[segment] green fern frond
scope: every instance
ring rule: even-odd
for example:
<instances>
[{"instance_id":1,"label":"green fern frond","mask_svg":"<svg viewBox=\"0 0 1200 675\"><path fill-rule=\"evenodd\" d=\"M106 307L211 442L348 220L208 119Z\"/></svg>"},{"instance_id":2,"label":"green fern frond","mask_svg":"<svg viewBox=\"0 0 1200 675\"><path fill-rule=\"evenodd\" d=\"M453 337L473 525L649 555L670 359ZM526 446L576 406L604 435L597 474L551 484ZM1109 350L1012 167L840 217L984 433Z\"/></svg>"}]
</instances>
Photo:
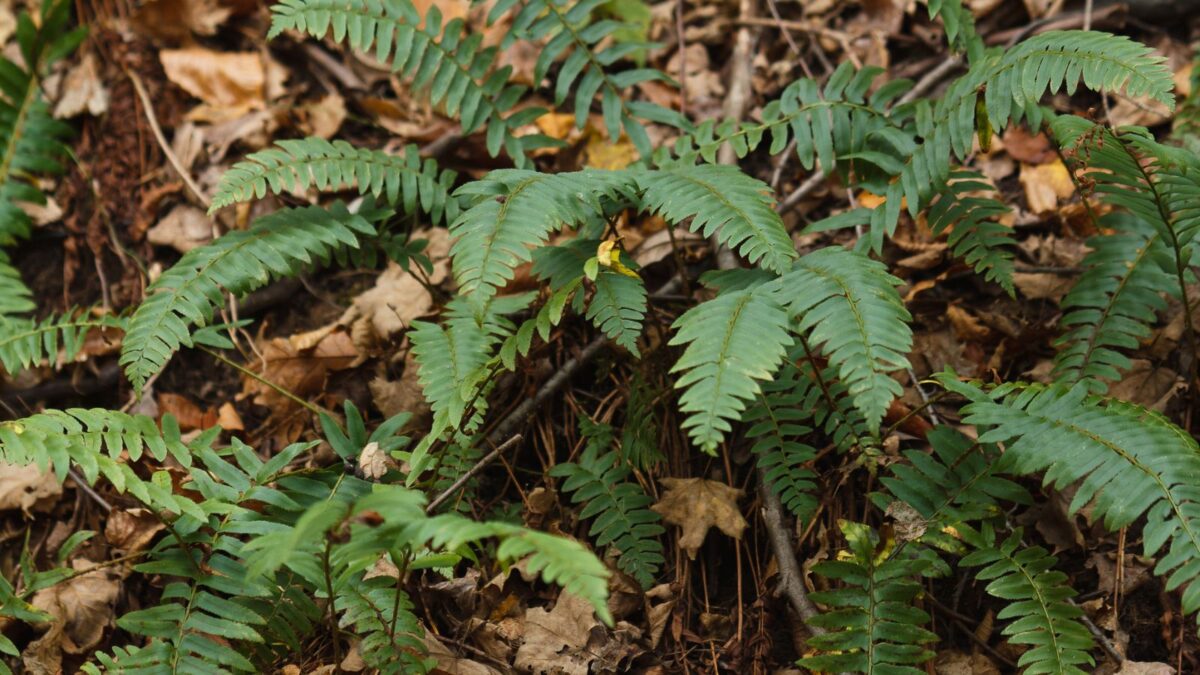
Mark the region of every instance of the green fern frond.
<instances>
[{"instance_id":1,"label":"green fern frond","mask_svg":"<svg viewBox=\"0 0 1200 675\"><path fill-rule=\"evenodd\" d=\"M653 149L642 120L684 128L690 126L686 118L677 112L647 101L629 101L626 92L639 84L656 80L674 84L663 72L650 68L636 68L614 73L609 72L610 67L629 56L654 45L634 41L615 39L627 25L614 20L597 18L607 0L506 0L492 3L487 22L491 25L510 12L512 17L503 45L507 46L517 38L539 45L539 55L533 71L533 82L539 86L556 62L561 62L554 85L555 106L561 107L570 96L574 106L576 127L582 129L586 124L595 99L599 95L601 114L610 139L614 141L625 133L643 157L648 157Z\"/></svg>"},{"instance_id":2,"label":"green fern frond","mask_svg":"<svg viewBox=\"0 0 1200 675\"><path fill-rule=\"evenodd\" d=\"M42 95L41 84L51 65L74 50L87 33L84 28L70 29L72 2L61 1L43 3L39 24L35 24L28 12L22 12L18 18L16 36L24 66L20 66L7 58L0 57L0 187L0 245L9 245L29 236L32 221L16 202L27 202L44 205L47 199L35 182L35 176L62 173L63 162L70 152L66 144L73 134L71 127L53 117Z\"/></svg>"},{"instance_id":3,"label":"green fern frond","mask_svg":"<svg viewBox=\"0 0 1200 675\"><path fill-rule=\"evenodd\" d=\"M918 140L900 158L902 164L884 193L885 201L871 211L870 247L879 252L885 237L893 233L900 216L902 200L913 217L928 203L933 187L947 184L953 159L965 160L971 151L977 130L988 127L997 132L1026 118L1033 127L1039 126L1044 115L1038 103L1046 95L1064 91L1072 94L1080 83L1093 91L1114 92L1124 90L1129 96L1148 96L1173 108L1173 82L1171 72L1163 66L1164 57L1154 55L1152 50L1128 38L1095 31L1052 31L1032 37L1006 50L995 49L975 60L966 74L952 83L943 97L932 104L918 100L906 114L912 114Z\"/></svg>"},{"instance_id":4,"label":"green fern frond","mask_svg":"<svg viewBox=\"0 0 1200 675\"><path fill-rule=\"evenodd\" d=\"M796 257L794 246L774 206L772 191L768 185L747 175L736 167L721 165L698 165L677 167L637 173L636 177L641 190L643 207L673 224L689 222L688 229L707 237L715 235L721 243L738 252L750 262L776 272L785 272Z\"/></svg>"},{"instance_id":5,"label":"green fern frond","mask_svg":"<svg viewBox=\"0 0 1200 675\"><path fill-rule=\"evenodd\" d=\"M224 173L214 196L210 212L232 204L287 191L302 191L314 186L321 191L335 191L353 187L361 193L386 198L388 203L400 205L406 213L416 213L418 209L429 213L434 224L452 221L458 216L458 200L449 195L457 174L449 170L440 170L434 159L421 160L416 145L407 146L402 155L392 155L379 150L358 148L342 140L328 141L317 137L277 141L276 147L251 154Z\"/></svg>"},{"instance_id":6,"label":"green fern frond","mask_svg":"<svg viewBox=\"0 0 1200 675\"><path fill-rule=\"evenodd\" d=\"M468 406L475 404L476 413L468 423L468 431L482 420L479 413L486 409L476 395L483 379L487 374L485 366L489 359L492 341L474 321L452 321L446 328L433 323L414 321L408 334L419 369L419 379L423 392L435 415L445 417L449 426L456 429L462 426Z\"/></svg>"},{"instance_id":7,"label":"green fern frond","mask_svg":"<svg viewBox=\"0 0 1200 675\"><path fill-rule=\"evenodd\" d=\"M1093 393L1103 393L1108 389L1105 380L1117 381L1132 364L1120 350L1134 350L1150 333L1150 326L1157 320L1157 312L1167 309L1163 294L1179 295L1176 279L1165 270L1173 268L1172 256L1155 230L1140 219L1124 214L1109 214L1102 222L1117 231L1089 239L1087 244L1091 250L1082 261L1084 271L1060 304L1066 313L1059 322L1068 330L1055 343L1060 349L1055 358L1055 379L1070 384L1085 381Z\"/></svg>"},{"instance_id":8,"label":"green fern frond","mask_svg":"<svg viewBox=\"0 0 1200 675\"><path fill-rule=\"evenodd\" d=\"M960 0L928 0L927 5L930 19L940 18L944 27L947 40L952 48L967 53L972 60L978 58L984 48L984 43L976 32L974 16L970 8Z\"/></svg>"},{"instance_id":9,"label":"green fern frond","mask_svg":"<svg viewBox=\"0 0 1200 675\"><path fill-rule=\"evenodd\" d=\"M13 374L47 360L53 362L60 358L64 361L71 361L79 354L90 331L122 330L126 324L123 320L112 316L93 317L87 310L51 316L40 321L0 317L0 362L9 374Z\"/></svg>"},{"instance_id":10,"label":"green fern frond","mask_svg":"<svg viewBox=\"0 0 1200 675\"><path fill-rule=\"evenodd\" d=\"M1089 397L1086 383L1071 387L1028 384L1004 384L987 393L973 384L958 382L951 372L938 377L945 387L966 397L971 402L963 408L963 422L987 430L978 437L983 443L1005 442L1003 468L1021 474L1044 472L1044 482L1061 487L1078 483L1078 489L1069 507L1071 513L1091 502L1094 516L1112 530L1127 526L1143 515L1148 516L1143 535L1145 556L1159 558L1154 573L1165 576L1168 590L1189 584L1183 595L1183 611L1190 613L1200 609L1200 584L1192 583L1200 572L1200 489L1193 478L1200 470L1200 449L1193 438L1158 414L1126 402ZM1159 552L1169 542L1166 552Z\"/></svg>"},{"instance_id":11,"label":"green fern frond","mask_svg":"<svg viewBox=\"0 0 1200 675\"><path fill-rule=\"evenodd\" d=\"M788 315L784 307L776 301L767 287L724 293L689 310L674 323L675 334L669 345L688 345L670 372L681 373L675 383L676 388L685 389L679 400L679 410L688 415L682 426L701 449L713 455L731 426L731 420L739 419L746 406L761 390L760 381L769 380L777 369L792 341L788 331Z\"/></svg>"},{"instance_id":12,"label":"green fern frond","mask_svg":"<svg viewBox=\"0 0 1200 675\"><path fill-rule=\"evenodd\" d=\"M551 476L566 478L561 490L571 494L573 503L584 504L579 519L594 519L589 534L597 547L614 546L619 553L617 566L636 579L643 589L649 589L656 579L660 568L665 562L662 546L657 537L664 533L659 514L647 508L654 502L638 484L629 480L630 470L615 451L608 449L608 444L589 443L577 462L557 464L548 471Z\"/></svg>"},{"instance_id":13,"label":"green fern frond","mask_svg":"<svg viewBox=\"0 0 1200 675\"><path fill-rule=\"evenodd\" d=\"M747 437L754 440L751 450L757 458L757 465L764 473L764 483L779 496L783 505L803 523L809 522L818 508L816 474L805 465L816 458L817 450L801 440L814 430L802 423L812 416L804 405L806 390L798 368L790 363L786 363L773 380L762 385L762 391L755 402L742 417L750 427L746 432Z\"/></svg>"},{"instance_id":14,"label":"green fern frond","mask_svg":"<svg viewBox=\"0 0 1200 675\"><path fill-rule=\"evenodd\" d=\"M827 653L801 659L798 663L811 670L827 672L887 673L893 675L921 675L926 671L913 667L932 658L933 653L924 646L938 639L936 635L921 627L929 621L929 615L911 604L923 591L922 586L911 578L922 571L928 564L928 560L893 558L880 560L876 551L877 537L867 526L841 520L840 525L849 545L848 559L816 563L812 570L827 578L844 582L844 588L811 593L812 600L832 608L810 620L812 624L828 629L828 633L811 637L808 642L809 646Z\"/></svg>"},{"instance_id":15,"label":"green fern frond","mask_svg":"<svg viewBox=\"0 0 1200 675\"><path fill-rule=\"evenodd\" d=\"M6 253L0 250L0 318L9 318L14 315L32 311L36 306L33 300L32 291L25 285L17 268L11 264L11 260Z\"/></svg>"},{"instance_id":16,"label":"green fern frond","mask_svg":"<svg viewBox=\"0 0 1200 675\"><path fill-rule=\"evenodd\" d=\"M1032 499L1027 491L1018 484L1002 476L996 469L1001 454L997 446L975 442L951 427L937 426L927 436L932 452L909 450L904 453L905 463L890 464L891 475L880 480L893 496L912 507L926 523L926 530L920 541L946 551L961 552L964 547L958 538L947 533L947 529L960 530L967 524L995 518L1003 514L1001 501L1031 505ZM883 506L891 499L885 496L879 506Z\"/></svg>"},{"instance_id":17,"label":"green fern frond","mask_svg":"<svg viewBox=\"0 0 1200 675\"><path fill-rule=\"evenodd\" d=\"M949 183L931 202L927 216L929 225L934 235L939 236L948 233L948 243L955 256L961 258L989 281L999 283L1011 296L1015 297L1013 282L1013 249L1015 245L1012 228L998 222L998 218L1010 212L1007 206L995 198L972 193L991 193L995 189L984 180L982 174L971 171L958 171L951 174Z\"/></svg>"},{"instance_id":18,"label":"green fern frond","mask_svg":"<svg viewBox=\"0 0 1200 675\"><path fill-rule=\"evenodd\" d=\"M249 230L228 233L207 245L188 252L147 289L147 297L130 318L120 360L136 390L140 390L149 377L160 371L181 346L192 346L191 327L207 325L224 301L223 294L244 295L276 278L295 275L306 266L328 261L336 249L358 247L360 238L374 234L374 228L363 215L351 213L338 202L328 209L309 207L282 210L260 218Z\"/></svg>"},{"instance_id":19,"label":"green fern frond","mask_svg":"<svg viewBox=\"0 0 1200 675\"><path fill-rule=\"evenodd\" d=\"M856 448L864 449L879 446L878 432L872 432L862 412L855 407L853 400L848 394L846 385L839 380L837 367L831 366L820 369L809 359L809 352L802 350L806 339L802 335L798 340L801 349L794 350L792 362L798 363L795 382L795 391L800 403L800 409L807 413L815 428L824 432L839 452L846 453Z\"/></svg>"},{"instance_id":20,"label":"green fern frond","mask_svg":"<svg viewBox=\"0 0 1200 675\"><path fill-rule=\"evenodd\" d=\"M912 143L900 124L891 120L886 111L887 106L910 86L910 81L897 79L884 84L868 96L872 84L883 72L882 68L868 67L858 70L845 61L833 73L823 88L813 80L804 77L787 86L778 98L763 107L761 122L745 122L738 120L708 120L700 123L692 132L677 139L670 151L683 163L690 163L699 158L710 164L716 163L718 149L728 142L740 159L760 146L765 138L770 138L769 152L773 155L781 154L794 139L796 156L809 171L818 165L825 174L832 174L838 167L856 157L870 164L883 160L879 155L900 152ZM664 150L657 155L658 164L672 163Z\"/></svg>"},{"instance_id":21,"label":"green fern frond","mask_svg":"<svg viewBox=\"0 0 1200 675\"><path fill-rule=\"evenodd\" d=\"M1186 149L1194 153L1200 152L1200 54L1193 59L1189 79L1190 88L1186 98L1180 102L1172 122L1171 139Z\"/></svg>"},{"instance_id":22,"label":"green fern frond","mask_svg":"<svg viewBox=\"0 0 1200 675\"><path fill-rule=\"evenodd\" d=\"M906 354L912 349L912 333L906 322L911 319L895 287L901 282L887 273L886 266L863 255L834 245L808 254L797 261L792 270L772 284L797 320L797 331L806 334L813 345L821 348L838 373L855 405L864 415L872 433L878 432L881 421L891 401L902 393L902 388L888 373L909 366Z\"/></svg>"},{"instance_id":23,"label":"green fern frond","mask_svg":"<svg viewBox=\"0 0 1200 675\"><path fill-rule=\"evenodd\" d=\"M642 325L647 305L647 292L641 279L602 269L595 278L595 292L589 304L586 317L618 345L630 351L633 355L638 356L637 339L642 335Z\"/></svg>"},{"instance_id":24,"label":"green fern frond","mask_svg":"<svg viewBox=\"0 0 1200 675\"><path fill-rule=\"evenodd\" d=\"M964 529L964 538L970 539L977 549L960 560L963 567L987 566L975 573L978 579L989 582L985 590L990 594L1009 603L995 617L1000 620L1016 619L1004 627L1002 632L1011 644L1031 646L1019 657L1018 666L1028 674L1085 675L1080 664L1095 665L1088 652L1094 645L1091 633L1079 620L1084 615L1084 611L1067 601L1077 593L1071 588L1067 575L1054 569L1057 559L1038 546L1024 547L1021 543L1022 531L1017 530L998 545L989 527L980 534Z\"/></svg>"},{"instance_id":25,"label":"green fern frond","mask_svg":"<svg viewBox=\"0 0 1200 675\"><path fill-rule=\"evenodd\" d=\"M531 260L530 248L544 244L551 233L565 227L579 226L603 213L600 198L617 199L620 192L628 191L631 180L626 172L590 170L572 173L550 174L519 170L499 170L489 173L485 179L467 184L456 193L470 198L475 202L450 225L450 232L456 239L451 249L454 274L464 295L477 293L490 296L512 279L514 267Z\"/></svg>"},{"instance_id":26,"label":"green fern frond","mask_svg":"<svg viewBox=\"0 0 1200 675\"><path fill-rule=\"evenodd\" d=\"M320 39L330 34L335 41L347 40L351 48L374 56L410 81L413 89L423 91L432 105L442 107L448 116L459 118L465 135L486 127L487 149L495 157L503 148L520 164L527 163L526 151L546 144L545 139L534 136L518 137L515 132L541 115L542 109L533 107L511 112L526 88L508 83L511 66L492 71L497 57L497 47L482 48L482 34L470 34L462 19L453 19L442 26L442 13L435 4L422 16L410 0L282 0L272 7L272 25L268 37L273 38L289 29L301 31Z\"/></svg>"},{"instance_id":27,"label":"green fern frond","mask_svg":"<svg viewBox=\"0 0 1200 675\"><path fill-rule=\"evenodd\" d=\"M35 464L44 470L52 466L60 481L65 480L72 463L79 467L85 479L93 483L101 474L119 491L129 490L145 503L156 503L150 491L159 498L171 494L145 482L130 469L123 456L127 453L128 461L137 461L145 452L158 461L165 459L168 454L186 466L190 463L191 452L180 439L177 424L164 422L164 428L161 432L152 418L101 409L74 409L50 410L17 420L0 422L0 461L17 465Z\"/></svg>"},{"instance_id":28,"label":"green fern frond","mask_svg":"<svg viewBox=\"0 0 1200 675\"><path fill-rule=\"evenodd\" d=\"M340 614L339 627L352 630L360 638L359 651L368 667L378 669L382 673L424 673L429 671L421 656L426 652L422 637L424 633L408 595L398 587L395 581L387 577L364 579L360 573L347 580L339 582L338 586L341 591L336 595L335 608Z\"/></svg>"}]
</instances>

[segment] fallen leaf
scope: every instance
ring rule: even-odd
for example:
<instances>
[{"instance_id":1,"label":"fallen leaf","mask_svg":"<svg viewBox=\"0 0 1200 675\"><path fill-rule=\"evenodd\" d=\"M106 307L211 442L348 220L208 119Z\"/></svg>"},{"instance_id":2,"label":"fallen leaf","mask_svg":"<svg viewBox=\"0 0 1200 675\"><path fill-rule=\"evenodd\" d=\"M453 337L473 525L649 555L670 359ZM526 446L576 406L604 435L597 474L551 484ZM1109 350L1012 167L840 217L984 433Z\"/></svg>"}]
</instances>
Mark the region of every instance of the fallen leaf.
<instances>
[{"instance_id":1,"label":"fallen leaf","mask_svg":"<svg viewBox=\"0 0 1200 675\"><path fill-rule=\"evenodd\" d=\"M424 417L429 413L429 406L422 392L418 377L418 367L410 352L405 359L404 370L399 380L390 380L381 374L371 380L368 385L376 407L386 418L402 412L412 413L414 422Z\"/></svg>"},{"instance_id":2,"label":"fallen leaf","mask_svg":"<svg viewBox=\"0 0 1200 675\"><path fill-rule=\"evenodd\" d=\"M62 85L62 94L55 106L53 113L56 118L63 119L75 117L86 111L93 116L100 116L109 109L109 93L99 75L95 60L91 52L86 52L78 64L68 71Z\"/></svg>"},{"instance_id":3,"label":"fallen leaf","mask_svg":"<svg viewBox=\"0 0 1200 675\"><path fill-rule=\"evenodd\" d=\"M1158 662L1138 662L1127 660L1123 662L1122 667L1113 675L1173 675L1177 672L1175 668L1169 664Z\"/></svg>"},{"instance_id":4,"label":"fallen leaf","mask_svg":"<svg viewBox=\"0 0 1200 675\"><path fill-rule=\"evenodd\" d=\"M59 644L62 650L70 654L83 654L98 645L105 629L113 617L113 606L119 590L119 573L114 566L79 575L67 581L37 592L31 602L33 606L54 616L52 624L62 626L62 632ZM73 569L80 571L89 569L95 565L91 560L76 559L72 561Z\"/></svg>"},{"instance_id":5,"label":"fallen leaf","mask_svg":"<svg viewBox=\"0 0 1200 675\"><path fill-rule=\"evenodd\" d=\"M619 170L627 167L639 158L638 152L631 142L623 139L614 143L605 136L598 133L590 133L584 152L584 165L593 168L607 170Z\"/></svg>"},{"instance_id":6,"label":"fallen leaf","mask_svg":"<svg viewBox=\"0 0 1200 675\"><path fill-rule=\"evenodd\" d=\"M1153 127L1172 120L1173 111L1160 101L1148 96L1129 97L1118 94L1116 105L1112 106L1110 116L1111 122L1115 127L1128 126L1140 126Z\"/></svg>"},{"instance_id":7,"label":"fallen leaf","mask_svg":"<svg viewBox=\"0 0 1200 675\"><path fill-rule=\"evenodd\" d=\"M913 541L921 538L926 532L928 523L917 510L905 502L898 500L894 500L886 508L885 515L893 519L897 540L903 542Z\"/></svg>"},{"instance_id":8,"label":"fallen leaf","mask_svg":"<svg viewBox=\"0 0 1200 675\"><path fill-rule=\"evenodd\" d=\"M267 74L263 56L254 52L221 52L199 47L161 50L159 54L160 61L169 80L229 119L251 110L260 110L265 107L267 95Z\"/></svg>"},{"instance_id":9,"label":"fallen leaf","mask_svg":"<svg viewBox=\"0 0 1200 675\"><path fill-rule=\"evenodd\" d=\"M28 515L34 507L55 499L62 494L62 485L52 471L41 471L36 465L16 465L0 462L0 512L19 509Z\"/></svg>"},{"instance_id":10,"label":"fallen leaf","mask_svg":"<svg viewBox=\"0 0 1200 675\"><path fill-rule=\"evenodd\" d=\"M316 101L301 106L300 111L302 116L299 126L307 134L325 139L329 139L336 135L347 116L347 111L344 98L335 92L328 95Z\"/></svg>"},{"instance_id":11,"label":"fallen leaf","mask_svg":"<svg viewBox=\"0 0 1200 675\"><path fill-rule=\"evenodd\" d=\"M956 336L960 340L984 340L990 333L990 329L975 316L968 311L956 305L952 304L947 306L946 314Z\"/></svg>"},{"instance_id":12,"label":"fallen leaf","mask_svg":"<svg viewBox=\"0 0 1200 675\"><path fill-rule=\"evenodd\" d=\"M178 43L189 39L191 35L210 36L215 34L217 30L230 16L232 9L222 6L220 0L150 0L141 5L132 19L132 25L141 33L173 43Z\"/></svg>"},{"instance_id":13,"label":"fallen leaf","mask_svg":"<svg viewBox=\"0 0 1200 675\"><path fill-rule=\"evenodd\" d=\"M1049 273L1027 273L1017 272L1012 275L1014 284L1024 297L1031 299L1049 299L1059 303L1073 285L1075 280L1071 277Z\"/></svg>"},{"instance_id":14,"label":"fallen leaf","mask_svg":"<svg viewBox=\"0 0 1200 675\"><path fill-rule=\"evenodd\" d=\"M1031 212L1039 214L1053 211L1057 208L1059 201L1069 198L1074 192L1074 185L1068 170L1059 158L1047 163L1038 165L1022 163L1019 179L1024 188L1027 204Z\"/></svg>"},{"instance_id":15,"label":"fallen leaf","mask_svg":"<svg viewBox=\"0 0 1200 675\"><path fill-rule=\"evenodd\" d=\"M1021 125L1015 125L1006 130L1002 137L1004 149L1011 158L1025 164L1038 165L1047 163L1057 158L1057 154L1049 139L1045 133L1030 134L1027 128Z\"/></svg>"},{"instance_id":16,"label":"fallen leaf","mask_svg":"<svg viewBox=\"0 0 1200 675\"><path fill-rule=\"evenodd\" d=\"M355 366L361 358L348 333L342 330L336 330L328 333L311 348L297 349L287 338L273 338L260 347L263 357L257 366L260 376L277 386L299 397L304 397L322 391L329 373ZM247 375L244 379L243 394L253 396L254 403L270 408L273 412L288 411L295 407L296 403L273 388Z\"/></svg>"},{"instance_id":17,"label":"fallen leaf","mask_svg":"<svg viewBox=\"0 0 1200 675\"><path fill-rule=\"evenodd\" d=\"M1000 671L994 662L985 655L980 653L970 654L956 650L946 650L938 654L934 664L934 669L937 675L1000 675Z\"/></svg>"},{"instance_id":18,"label":"fallen leaf","mask_svg":"<svg viewBox=\"0 0 1200 675\"><path fill-rule=\"evenodd\" d=\"M632 253L633 260L643 267L658 262L672 255L673 246L678 246L682 255L687 249L688 244L703 241L703 236L690 230L678 228L674 232L674 245L672 241L672 233L665 228L648 236Z\"/></svg>"},{"instance_id":19,"label":"fallen leaf","mask_svg":"<svg viewBox=\"0 0 1200 675\"><path fill-rule=\"evenodd\" d=\"M1110 386L1108 394L1113 397L1132 402L1159 412L1164 411L1168 403L1178 394L1186 388L1186 383L1183 377L1170 368L1158 366L1146 359L1132 359L1130 368L1122 374L1122 378Z\"/></svg>"},{"instance_id":20,"label":"fallen leaf","mask_svg":"<svg viewBox=\"0 0 1200 675\"><path fill-rule=\"evenodd\" d=\"M146 232L147 240L153 245L170 246L183 253L211 242L213 238L213 223L204 211L191 205L178 205L161 220Z\"/></svg>"},{"instance_id":21,"label":"fallen leaf","mask_svg":"<svg viewBox=\"0 0 1200 675\"><path fill-rule=\"evenodd\" d=\"M669 523L680 526L683 530L678 545L687 552L689 559L694 560L711 527L716 526L724 533L739 540L747 524L737 506L737 501L744 491L719 482L698 478L664 478L660 480L667 489L661 499L651 507Z\"/></svg>"},{"instance_id":22,"label":"fallen leaf","mask_svg":"<svg viewBox=\"0 0 1200 675\"><path fill-rule=\"evenodd\" d=\"M115 509L109 513L105 526L104 534L106 541L116 549L123 551L127 554L135 553L145 548L165 526L163 522L148 510L140 508Z\"/></svg>"},{"instance_id":23,"label":"fallen leaf","mask_svg":"<svg viewBox=\"0 0 1200 675\"><path fill-rule=\"evenodd\" d=\"M560 595L552 611L548 612L539 606L526 610L524 640L516 654L514 664L518 670L543 675L588 675L589 667L595 656L586 648L594 631L603 634L604 629L596 618L592 606L585 600L564 590Z\"/></svg>"},{"instance_id":24,"label":"fallen leaf","mask_svg":"<svg viewBox=\"0 0 1200 675\"><path fill-rule=\"evenodd\" d=\"M216 411L212 410L205 411L184 395L172 393L162 393L157 396L158 409L160 414L171 414L178 422L181 430L185 432L190 431L208 429L216 424L218 416Z\"/></svg>"},{"instance_id":25,"label":"fallen leaf","mask_svg":"<svg viewBox=\"0 0 1200 675\"><path fill-rule=\"evenodd\" d=\"M499 675L500 671L474 660L459 657L452 652L433 635L431 631L425 630L423 640L428 656L436 660L436 673L450 675Z\"/></svg>"}]
</instances>

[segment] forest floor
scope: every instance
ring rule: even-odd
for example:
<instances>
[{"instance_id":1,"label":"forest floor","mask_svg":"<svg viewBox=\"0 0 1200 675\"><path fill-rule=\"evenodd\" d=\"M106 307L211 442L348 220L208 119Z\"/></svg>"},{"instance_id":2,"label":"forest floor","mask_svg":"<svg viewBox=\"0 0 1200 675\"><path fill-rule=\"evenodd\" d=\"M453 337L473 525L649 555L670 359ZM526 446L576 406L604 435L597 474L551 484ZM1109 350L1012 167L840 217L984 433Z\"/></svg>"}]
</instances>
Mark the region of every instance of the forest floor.
<instances>
[{"instance_id":1,"label":"forest floor","mask_svg":"<svg viewBox=\"0 0 1200 675\"><path fill-rule=\"evenodd\" d=\"M77 12L90 29L85 43L45 85L54 107L78 129L67 173L49 185L50 204L35 211L35 234L11 253L43 313L97 305L118 313L140 301L146 284L185 252L284 204L306 203L307 195L272 197L208 216L205 200L227 167L279 139L314 135L389 150L413 143L466 181L506 164L488 154L482 133L461 138L457 125L417 99L397 77L349 50L288 34L267 43L268 6L255 0L80 0ZM483 486L468 512L508 515L536 528L586 537L577 506L557 490L546 469L582 448L581 419L609 425L662 456L653 470L636 476L666 519L666 565L651 591L618 576L614 594L615 631L557 604L552 621L566 673L787 673L805 652L804 630L779 588L780 576L749 451L737 445L712 458L692 449L673 405L672 357L660 350L637 362L600 350L521 427L524 449L480 468ZM401 270L320 269L259 291L240 303L239 318L254 318L229 362L195 349L182 351L137 400L115 364L119 341L94 335L74 362L34 368L7 382L0 394L5 416L16 419L48 407L125 407L150 416L173 414L186 434L218 424L267 456L289 444L321 436L312 412L277 390L332 411L349 399L375 421L402 411L427 414L402 328L414 319L436 315L449 289L445 230L429 230L433 288ZM1011 380L1046 380L1060 330L1060 302L1078 275L1092 226L1062 158L1044 134L1014 126L973 163L1002 194L1018 238L1013 297L971 272L921 220L905 218L882 254L914 319L913 364L886 422L902 422L883 443L882 466L936 423L956 424L954 412L930 405L921 381L949 366L964 375ZM839 62L881 66L887 78L911 78L929 95L962 69L935 23L903 0L665 2L613 0L611 9L659 44L644 59L682 84L682 91L646 82L641 95L699 120L727 114L732 90L749 91L738 112L749 119L799 75L824 79ZM1135 547L1136 528L1113 533L1068 508L1072 491L1023 483L1046 499L1013 514L1032 538L1057 556L1090 623L1126 662L1122 673L1200 672L1196 627ZM557 592L480 566L454 580L413 589L442 670L452 673L514 672L514 641L531 613L552 606ZM0 476L0 569L10 570L26 545L50 552L78 529L103 533L86 544L95 560L145 548L163 532L122 494L69 481L39 493L17 475ZM1196 18L1135 16L1119 6L1025 0L971 0L980 33L993 46L1052 29L1091 27L1131 36L1166 55L1181 97L1189 89ZM1013 672L1021 651L1000 636L995 603L977 583L961 576L929 582L922 603L941 639L927 671L951 675ZM822 453L815 463L820 507L795 533L802 567L837 556L840 519L862 520L877 481L872 472L853 471L855 457ZM1183 326L1166 320L1137 351L1133 369L1110 393L1190 423L1185 379L1175 358ZM112 620L131 607L152 605L162 588L139 578L63 600L70 621L100 628L64 638L59 661L68 672L88 653L125 639ZM750 155L741 167L774 186L793 233L851 199L871 207L871 193L848 195L835 179L812 179L798 162ZM651 290L671 279L680 263L691 271L711 267L709 241L683 233L678 259L661 220L646 215L619 223L618 231ZM566 113L541 120L541 131L566 142L535 157L543 171L623 167L637 156L630 142L608 140L599 121L579 132ZM596 334L583 319L571 319L546 349L499 383L490 398L496 420L539 392ZM1056 110L1107 114L1113 122L1169 130L1173 114L1137 100L1080 95L1048 101ZM690 286L652 302L646 340L653 346L698 290ZM281 672L330 672L335 654L319 640ZM503 55L517 74L530 78L538 53L516 46ZM419 0L478 24L483 19L467 0ZM0 1L0 43L12 50L12 3ZM794 234L800 251L831 240L828 233ZM1116 672L1122 666L1099 650L1097 672ZM732 49L744 38L753 49L741 65ZM536 287L524 268L508 289ZM23 646L38 635L18 632L9 636ZM348 659L335 665L347 672L362 668Z\"/></svg>"}]
</instances>

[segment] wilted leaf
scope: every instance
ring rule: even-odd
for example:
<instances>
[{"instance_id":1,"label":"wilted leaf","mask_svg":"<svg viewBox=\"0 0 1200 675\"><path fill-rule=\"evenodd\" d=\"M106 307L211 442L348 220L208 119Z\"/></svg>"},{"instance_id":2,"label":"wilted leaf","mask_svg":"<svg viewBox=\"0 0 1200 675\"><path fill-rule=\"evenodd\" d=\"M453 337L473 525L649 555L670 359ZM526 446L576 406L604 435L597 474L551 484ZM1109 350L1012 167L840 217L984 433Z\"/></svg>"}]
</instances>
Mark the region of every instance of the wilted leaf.
<instances>
[{"instance_id":1,"label":"wilted leaf","mask_svg":"<svg viewBox=\"0 0 1200 675\"><path fill-rule=\"evenodd\" d=\"M1160 412L1164 411L1168 403L1179 393L1186 388L1186 382L1180 375L1170 368L1158 366L1146 359L1132 359L1130 368L1122 376L1121 380L1110 386L1109 395L1117 398L1135 403Z\"/></svg>"},{"instance_id":2,"label":"wilted leaf","mask_svg":"<svg viewBox=\"0 0 1200 675\"><path fill-rule=\"evenodd\" d=\"M499 675L500 671L474 660L459 657L452 652L433 635L430 631L426 630L423 641L429 656L436 660L437 664L435 672L450 675Z\"/></svg>"},{"instance_id":3,"label":"wilted leaf","mask_svg":"<svg viewBox=\"0 0 1200 675\"><path fill-rule=\"evenodd\" d=\"M683 532L678 543L693 561L710 528L716 526L724 533L736 539L740 538L747 524L737 506L737 501L744 492L719 482L698 478L664 478L660 480L667 490L660 500L651 507L669 523L680 526Z\"/></svg>"}]
</instances>

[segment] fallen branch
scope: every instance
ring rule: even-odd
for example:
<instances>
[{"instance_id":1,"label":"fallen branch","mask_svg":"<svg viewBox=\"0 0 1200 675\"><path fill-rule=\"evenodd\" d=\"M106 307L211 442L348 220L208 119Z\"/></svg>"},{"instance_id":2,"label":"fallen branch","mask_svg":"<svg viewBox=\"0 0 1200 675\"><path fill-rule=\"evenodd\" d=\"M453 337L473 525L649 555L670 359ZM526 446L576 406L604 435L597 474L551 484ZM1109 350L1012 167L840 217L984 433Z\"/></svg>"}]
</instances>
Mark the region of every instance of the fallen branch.
<instances>
[{"instance_id":1,"label":"fallen branch","mask_svg":"<svg viewBox=\"0 0 1200 675\"><path fill-rule=\"evenodd\" d=\"M760 470L760 492L764 505L762 511L763 519L768 531L770 541L779 569L779 585L776 591L786 595L790 603L809 631L815 636L827 632L822 627L810 624L813 619L821 614L808 596L801 571L793 550L791 538L788 528L784 524L783 509L779 498L767 485L765 474Z\"/></svg>"},{"instance_id":2,"label":"fallen branch","mask_svg":"<svg viewBox=\"0 0 1200 675\"><path fill-rule=\"evenodd\" d=\"M482 458L465 473L460 476L452 485L447 488L428 504L426 508L426 513L431 514L484 468L494 461L503 453L507 451L522 441L524 436L517 434L495 448L487 455Z\"/></svg>"}]
</instances>

